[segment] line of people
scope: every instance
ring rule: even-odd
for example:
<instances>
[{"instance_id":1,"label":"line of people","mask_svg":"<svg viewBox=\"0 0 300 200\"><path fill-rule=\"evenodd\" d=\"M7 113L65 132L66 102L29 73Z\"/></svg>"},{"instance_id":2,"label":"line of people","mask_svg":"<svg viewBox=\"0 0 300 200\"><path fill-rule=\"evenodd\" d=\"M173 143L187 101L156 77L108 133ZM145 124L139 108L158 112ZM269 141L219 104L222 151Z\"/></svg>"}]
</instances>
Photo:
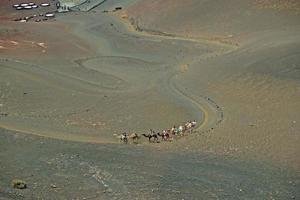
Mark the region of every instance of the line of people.
<instances>
[{"instance_id":1,"label":"line of people","mask_svg":"<svg viewBox=\"0 0 300 200\"><path fill-rule=\"evenodd\" d=\"M173 136L179 135L182 136L187 132L191 134L194 128L197 124L196 120L192 120L194 121L188 121L183 125L175 126L175 124L172 128L164 130L163 130L160 132L156 132L152 129L150 129L150 133L144 134L140 134L146 138L148 138L149 142L159 142L159 138L160 136L162 141L167 141ZM135 142L137 142L140 138L141 136L136 133L129 134L125 132L119 136L119 137L122 142L127 143L128 143L129 139L131 139Z\"/></svg>"}]
</instances>

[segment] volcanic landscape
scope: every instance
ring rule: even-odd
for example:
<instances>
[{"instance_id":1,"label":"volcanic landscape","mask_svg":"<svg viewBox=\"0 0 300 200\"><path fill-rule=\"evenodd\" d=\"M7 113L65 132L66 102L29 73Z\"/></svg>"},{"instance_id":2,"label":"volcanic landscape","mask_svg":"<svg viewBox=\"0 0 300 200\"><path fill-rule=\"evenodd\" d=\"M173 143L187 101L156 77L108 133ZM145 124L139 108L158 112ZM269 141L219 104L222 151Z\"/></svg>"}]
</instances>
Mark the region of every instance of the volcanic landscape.
<instances>
[{"instance_id":1,"label":"volcanic landscape","mask_svg":"<svg viewBox=\"0 0 300 200\"><path fill-rule=\"evenodd\" d=\"M249 199L300 199L300 2L296 0L98 0L34 0L0 0L0 200L17 199L51 199L149 200ZM190 121L198 122L191 128L181 131L179 127ZM165 129L168 136L148 138L144 137L163 133ZM16 180L22 181L26 186L15 185ZM131 137L133 133L138 137Z\"/></svg>"}]
</instances>

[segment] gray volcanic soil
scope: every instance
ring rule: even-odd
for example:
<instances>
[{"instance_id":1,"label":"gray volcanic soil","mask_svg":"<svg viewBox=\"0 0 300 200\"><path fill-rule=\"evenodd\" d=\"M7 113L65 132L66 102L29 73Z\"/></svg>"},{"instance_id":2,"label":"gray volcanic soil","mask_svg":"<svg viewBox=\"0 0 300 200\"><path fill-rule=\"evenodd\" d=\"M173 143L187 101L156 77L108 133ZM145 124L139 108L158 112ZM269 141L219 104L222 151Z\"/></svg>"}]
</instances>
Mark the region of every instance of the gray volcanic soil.
<instances>
[{"instance_id":1,"label":"gray volcanic soil","mask_svg":"<svg viewBox=\"0 0 300 200\"><path fill-rule=\"evenodd\" d=\"M149 147L118 145L102 145L70 142L36 137L8 131L2 129L0 134L1 158L0 172L0 199L132 199L250 199L295 199L299 194L299 180L296 175L285 170L253 162L242 162L238 160L206 154L186 154L178 152L163 152ZM9 185L10 181L16 177L25 180L28 184L28 189L22 190L12 189Z\"/></svg>"},{"instance_id":2,"label":"gray volcanic soil","mask_svg":"<svg viewBox=\"0 0 300 200\"><path fill-rule=\"evenodd\" d=\"M178 143L179 148L185 144L195 151L205 151L238 156L272 161L283 166L299 171L300 167L299 155L300 151L299 140L300 120L300 95L299 90L300 70L300 39L299 35L300 29L300 2L295 0L261 0L253 1L249 0L241 1L236 0L220 1L190 0L186 1L174 0L141 1L127 9L120 16L134 22L134 26L138 25L139 29L145 32L169 34L192 38L205 38L209 40L230 44L237 48L222 55L217 53L203 59L191 61L189 67L189 71L178 77L176 83L183 88L188 88L187 92L198 96L202 95L211 97L215 101L223 108L225 119L220 128L209 134L198 139L188 137Z\"/></svg>"},{"instance_id":3,"label":"gray volcanic soil","mask_svg":"<svg viewBox=\"0 0 300 200\"><path fill-rule=\"evenodd\" d=\"M24 61L15 59L13 56L3 60L1 79L2 84L2 113L8 113L7 117L1 118L1 126L13 130L62 139L71 140L97 142L115 142L116 138L112 134L118 134L122 131L130 131L144 132L152 128L159 130L181 123L189 119L197 119L200 123L203 115L197 105L185 99L184 95L176 94L170 85L170 79L180 72L179 64L214 51L224 51L226 47L190 41L147 37L129 33L123 25L112 17L99 13L93 14L85 14L79 15L71 13L60 18L65 24L77 22L80 18L81 23L74 27L74 33L95 49L95 53L89 56L76 58L58 56L54 59L47 60L41 59ZM100 15L102 20L98 20ZM16 79L19 81L10 81Z\"/></svg>"},{"instance_id":4,"label":"gray volcanic soil","mask_svg":"<svg viewBox=\"0 0 300 200\"><path fill-rule=\"evenodd\" d=\"M273 30L274 32L286 30L293 31L299 29L300 9L300 2L296 0L245 0L241 1L237 0L228 0L225 2L221 0L208 1L206 0L189 0L185 1L177 0L143 0L138 2L134 5L126 9L126 13L144 30L151 30L164 32L184 36L205 38L212 39L216 38L221 39L225 39L229 36L236 38L250 39L250 36L254 33L258 35L265 31Z\"/></svg>"},{"instance_id":5,"label":"gray volcanic soil","mask_svg":"<svg viewBox=\"0 0 300 200\"><path fill-rule=\"evenodd\" d=\"M55 22L43 24L28 24L7 23L1 24L1 30L11 29L24 34L10 35L1 40L0 81L0 124L2 128L0 132L0 198L5 199L197 199L293 199L299 197L299 121L299 74L299 36L297 27L291 30L263 30L242 41L244 46L234 45L237 41L225 42L162 36L136 32L123 20L102 11L121 4L115 1L109 1L90 13L75 13L61 14ZM137 145L122 145L114 135L124 131L143 133L152 128L158 130L196 118L200 124L196 133L168 143L148 144L144 139ZM11 189L10 182L14 177L27 181L29 189L24 190Z\"/></svg>"}]
</instances>

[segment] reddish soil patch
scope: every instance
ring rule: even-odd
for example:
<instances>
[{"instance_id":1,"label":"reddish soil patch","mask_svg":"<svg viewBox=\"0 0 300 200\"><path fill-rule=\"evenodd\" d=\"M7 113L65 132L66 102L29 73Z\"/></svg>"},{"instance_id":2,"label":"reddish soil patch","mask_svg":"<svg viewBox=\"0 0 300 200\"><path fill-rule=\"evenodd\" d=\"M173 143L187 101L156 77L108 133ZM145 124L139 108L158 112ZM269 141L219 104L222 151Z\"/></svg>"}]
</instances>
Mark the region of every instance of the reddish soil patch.
<instances>
[{"instance_id":1,"label":"reddish soil patch","mask_svg":"<svg viewBox=\"0 0 300 200\"><path fill-rule=\"evenodd\" d=\"M57 0L1 0L0 3L0 53L4 56L33 59L37 58L46 58L50 59L63 57L66 58L88 55L91 50L89 46L77 37L72 34L69 26L56 21L55 18L46 18L44 13L55 12L56 10L56 4ZM32 2L39 6L39 8L27 10L17 10L12 6L15 4L28 3ZM23 19L31 16L32 18L23 23L15 20ZM41 8L40 3L49 3L51 6ZM35 22L40 19L42 21Z\"/></svg>"},{"instance_id":2,"label":"reddish soil patch","mask_svg":"<svg viewBox=\"0 0 300 200\"><path fill-rule=\"evenodd\" d=\"M56 58L62 57L66 58L70 56L75 57L88 54L91 48L78 38L70 33L68 26L56 22L56 23L47 22L43 23L38 23L30 22L26 23L12 22L8 22L2 22L0 29L0 51L2 55L12 56L16 56L20 58L28 58L38 56L41 58L46 57L51 58L58 57Z\"/></svg>"}]
</instances>

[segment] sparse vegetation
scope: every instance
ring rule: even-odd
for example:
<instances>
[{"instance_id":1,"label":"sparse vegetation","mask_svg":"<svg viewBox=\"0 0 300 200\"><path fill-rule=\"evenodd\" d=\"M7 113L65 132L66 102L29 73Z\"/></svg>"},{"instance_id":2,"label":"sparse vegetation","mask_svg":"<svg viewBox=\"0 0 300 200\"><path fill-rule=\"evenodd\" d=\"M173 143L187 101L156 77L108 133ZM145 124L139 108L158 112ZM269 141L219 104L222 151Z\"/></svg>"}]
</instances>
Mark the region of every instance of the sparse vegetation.
<instances>
[{"instance_id":1,"label":"sparse vegetation","mask_svg":"<svg viewBox=\"0 0 300 200\"><path fill-rule=\"evenodd\" d=\"M27 187L27 185L25 181L18 179L13 179L11 183L12 187L18 189L26 189Z\"/></svg>"}]
</instances>

